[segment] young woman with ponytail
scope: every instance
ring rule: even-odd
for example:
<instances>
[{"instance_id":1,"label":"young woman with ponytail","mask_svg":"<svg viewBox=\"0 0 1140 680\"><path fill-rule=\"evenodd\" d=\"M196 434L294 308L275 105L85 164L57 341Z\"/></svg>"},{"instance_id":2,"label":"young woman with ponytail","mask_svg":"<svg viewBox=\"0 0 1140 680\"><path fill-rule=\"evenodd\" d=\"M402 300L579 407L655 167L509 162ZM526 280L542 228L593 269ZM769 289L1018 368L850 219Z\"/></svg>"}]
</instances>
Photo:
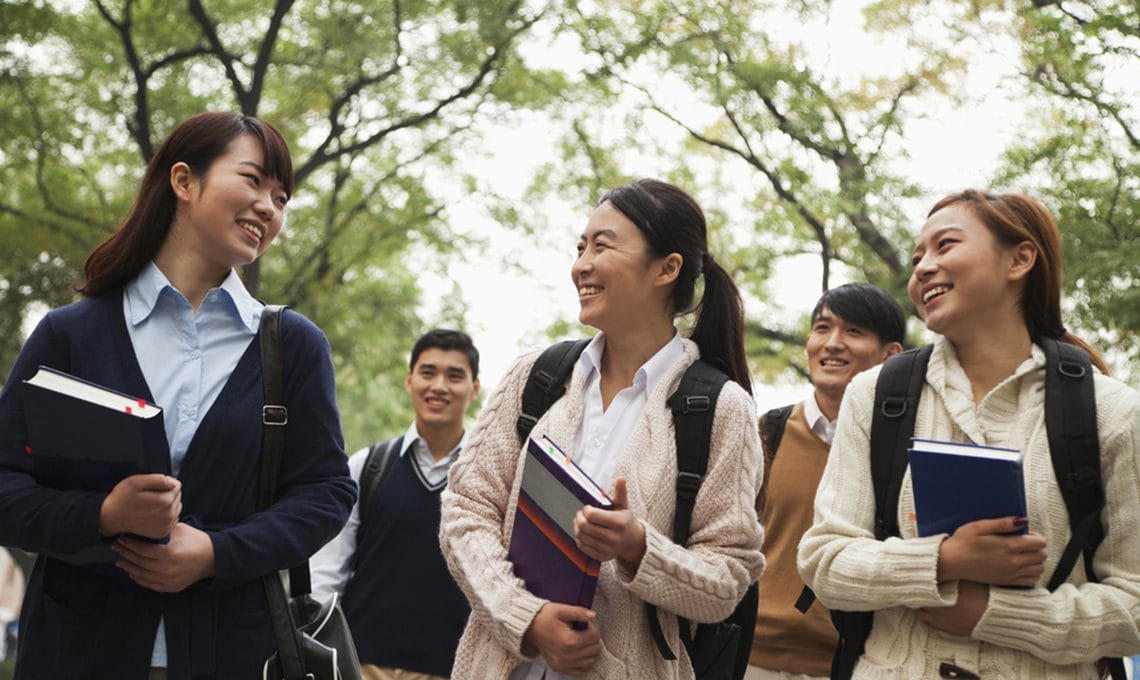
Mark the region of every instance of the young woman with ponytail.
<instances>
[{"instance_id":1,"label":"young woman with ponytail","mask_svg":"<svg viewBox=\"0 0 1140 680\"><path fill-rule=\"evenodd\" d=\"M754 508L762 473L757 421L744 354L742 303L733 280L708 251L704 213L687 193L665 182L647 179L611 190L600 202L580 237L571 275L580 303L580 322L600 329L574 366L566 394L535 424L533 435L547 435L567 449L578 464L612 495L614 510L581 509L573 525L579 548L603 563L592 610L543 600L527 591L506 557L520 485L523 454L515 432L521 393L537 353L521 357L484 407L462 456L453 466L443 499L441 541L450 569L471 603L473 610L458 650L452 677L503 680L644 677L690 679L695 675L678 637L677 616L702 623L724 619L762 569L762 532ZM731 377L718 398L709 450L709 466L694 508L689 545L681 547L670 540L675 495L676 455L671 412L666 403L686 369L700 357L719 366ZM657 606L670 647L679 651L679 659L663 660L652 640L644 603ZM697 281L703 278L704 288L691 338L683 339L673 324L676 317L693 310Z\"/></svg>"},{"instance_id":2,"label":"young woman with ponytail","mask_svg":"<svg viewBox=\"0 0 1140 680\"><path fill-rule=\"evenodd\" d=\"M1140 394L1106 375L1104 362L1088 345L1064 330L1061 319L1062 260L1058 227L1046 209L1029 196L968 190L945 197L931 209L913 252L909 295L929 329L938 334L918 405L914 436L1014 448L1023 452L1028 516L982 520L965 524L950 535L918 537L908 516L914 506L909 476L904 480L897 508L902 538L875 539L869 437L876 368L857 376L846 390L834 443L815 502L815 522L799 544L799 573L827 607L850 611L877 611L864 653L854 669L854 678L1098 678L1097 659L1136 654L1140 649L1140 499ZM1072 532L1051 459L1045 420L1045 358L1039 342L1047 337L1084 348L1099 371L1094 377L1097 425L1106 505L1100 518L1107 534L1094 555L1093 570L1101 582L1089 583L1084 568L1074 568L1065 583L1051 593L1046 587Z\"/></svg>"}]
</instances>

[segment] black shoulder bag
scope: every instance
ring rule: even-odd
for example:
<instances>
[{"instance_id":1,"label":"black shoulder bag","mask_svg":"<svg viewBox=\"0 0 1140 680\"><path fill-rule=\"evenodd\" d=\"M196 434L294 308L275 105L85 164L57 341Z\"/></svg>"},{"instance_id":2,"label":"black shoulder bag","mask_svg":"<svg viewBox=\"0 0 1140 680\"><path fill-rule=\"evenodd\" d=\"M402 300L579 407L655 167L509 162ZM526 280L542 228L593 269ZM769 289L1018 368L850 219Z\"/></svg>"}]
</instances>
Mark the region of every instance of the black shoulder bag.
<instances>
[{"instance_id":1,"label":"black shoulder bag","mask_svg":"<svg viewBox=\"0 0 1140 680\"><path fill-rule=\"evenodd\" d=\"M289 570L290 596L286 594L280 573L265 575L263 582L278 649L265 663L262 675L263 680L361 680L359 663L351 633L336 596L324 604L311 596L309 564L305 562ZM258 511L268 509L276 497L288 412L283 399L283 360L280 335L280 318L284 307L273 305L263 309L259 332L264 402L262 413L263 434L258 495Z\"/></svg>"}]
</instances>

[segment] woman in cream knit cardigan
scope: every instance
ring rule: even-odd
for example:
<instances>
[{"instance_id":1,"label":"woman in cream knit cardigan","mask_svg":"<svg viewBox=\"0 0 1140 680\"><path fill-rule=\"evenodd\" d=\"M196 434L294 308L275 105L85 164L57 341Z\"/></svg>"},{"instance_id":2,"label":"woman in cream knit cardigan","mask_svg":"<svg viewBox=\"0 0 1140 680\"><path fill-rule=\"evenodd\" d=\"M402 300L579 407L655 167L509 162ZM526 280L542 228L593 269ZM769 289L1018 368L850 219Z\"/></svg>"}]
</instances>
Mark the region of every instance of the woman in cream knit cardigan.
<instances>
[{"instance_id":1,"label":"woman in cream knit cardigan","mask_svg":"<svg viewBox=\"0 0 1140 680\"><path fill-rule=\"evenodd\" d=\"M450 569L472 605L472 614L458 648L452 677L485 680L579 677L586 678L693 678L693 670L679 640L677 615L699 623L724 619L762 569L762 533L754 507L762 473L755 407L746 390L749 383L743 352L741 305L734 283L707 253L704 217L696 203L680 189L652 179L610 191L594 212L581 238L571 274L581 303L580 320L601 330L575 365L566 394L538 421L533 431L571 448L575 461L612 494L615 510L582 509L573 523L579 547L603 562L592 610L546 601L528 592L506 559L524 459L515 429L523 386L536 355L522 357L495 391L482 412L463 453L451 470L442 502L441 543ZM665 402L697 355L722 362L736 382L727 382L717 403L707 473L697 497L687 547L670 541L677 469L672 417ZM690 309L697 277L706 277L701 311L690 340L681 339L672 325L675 314ZM651 638L644 605L656 604L664 633L678 660L664 661ZM588 622L582 631L570 625L576 621Z\"/></svg>"},{"instance_id":2,"label":"woman in cream knit cardigan","mask_svg":"<svg viewBox=\"0 0 1140 680\"><path fill-rule=\"evenodd\" d=\"M1012 517L968 523L952 534L917 538L913 521L914 502L908 472L899 498L898 519L902 537L876 541L873 532L874 499L869 466L869 429L877 369L858 375L845 393L836 438L815 502L815 523L799 544L799 572L828 608L853 611L875 610L874 625L854 672L854 678L1097 678L1096 659L1140 652L1140 468L1137 457L1140 428L1140 398L1135 390L1102 374L1095 374L1096 408L1106 506L1101 518L1108 531L1092 565L1101 583L1089 583L1080 563L1054 593L1044 588L1070 536L1069 518L1053 472L1044 419L1044 356L1034 340L1047 336L1084 347L1103 372L1103 362L1089 347L1063 329L1060 319L1061 263L1058 228L1046 210L1029 197L967 191L944 198L931 211L914 252L909 294L930 329L940 334L929 363L917 413L914 436L1017 448L1023 452L1028 518ZM1007 535L1028 523L1028 535Z\"/></svg>"}]
</instances>

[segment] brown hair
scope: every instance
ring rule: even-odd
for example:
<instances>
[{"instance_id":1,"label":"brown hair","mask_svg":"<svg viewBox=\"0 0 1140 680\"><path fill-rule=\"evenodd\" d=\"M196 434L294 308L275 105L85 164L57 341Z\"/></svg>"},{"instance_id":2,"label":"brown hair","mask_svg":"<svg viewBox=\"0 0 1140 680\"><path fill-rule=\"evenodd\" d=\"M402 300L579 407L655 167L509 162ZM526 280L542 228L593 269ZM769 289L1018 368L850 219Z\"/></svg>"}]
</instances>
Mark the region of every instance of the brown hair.
<instances>
[{"instance_id":1,"label":"brown hair","mask_svg":"<svg viewBox=\"0 0 1140 680\"><path fill-rule=\"evenodd\" d=\"M185 120L166 138L148 164L130 212L119 228L94 249L85 262L85 284L76 290L86 296L94 297L124 285L136 276L157 253L165 239L174 218L177 201L170 183L170 169L175 163L185 162L197 176L204 177L213 162L224 154L231 141L243 134L252 135L262 147L267 175L281 182L287 195L292 195L294 188L293 168L288 146L278 130L268 123L254 117L233 113L210 112L196 115Z\"/></svg>"},{"instance_id":2,"label":"brown hair","mask_svg":"<svg viewBox=\"0 0 1140 680\"><path fill-rule=\"evenodd\" d=\"M999 243L1010 247L1027 241L1037 249L1037 257L1025 283L1020 303L1021 311L1031 339L1052 338L1080 347L1088 353L1093 364L1105 374L1109 372L1100 354L1089 344L1066 330L1062 323L1060 303L1063 279L1063 267L1060 235L1058 225L1047 209L1036 200L1028 196L1014 193L992 194L979 190L969 189L946 196L938 201L928 213L928 217L948 206L962 204L989 229Z\"/></svg>"}]
</instances>

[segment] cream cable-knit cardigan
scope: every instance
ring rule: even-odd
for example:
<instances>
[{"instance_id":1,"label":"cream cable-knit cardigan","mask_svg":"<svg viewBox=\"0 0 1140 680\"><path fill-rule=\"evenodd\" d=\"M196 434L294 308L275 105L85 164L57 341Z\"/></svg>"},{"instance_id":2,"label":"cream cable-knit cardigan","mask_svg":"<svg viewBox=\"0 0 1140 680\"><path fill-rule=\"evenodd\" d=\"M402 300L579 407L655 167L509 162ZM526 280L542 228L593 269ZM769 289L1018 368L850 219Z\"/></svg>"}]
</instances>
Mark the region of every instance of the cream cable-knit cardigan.
<instances>
[{"instance_id":1,"label":"cream cable-knit cardigan","mask_svg":"<svg viewBox=\"0 0 1140 680\"><path fill-rule=\"evenodd\" d=\"M1025 454L1025 475L1030 529L1043 535L1049 543L1045 574L1035 589L991 587L987 609L970 637L951 636L924 624L916 617L916 608L953 605L957 597L957 582L936 584L938 546L945 535L917 538L913 522L908 520L914 509L909 470L904 480L897 512L903 538L873 539L874 502L869 461L869 432L877 368L858 375L845 392L836 439L815 502L815 522L799 544L798 569L826 607L844 610L877 610L864 655L855 670L855 678L937 678L939 665L946 661L987 678L1096 678L1093 662L1101 656L1126 656L1140 651L1140 397L1135 389L1096 373L1095 386L1102 467L1107 503L1103 516L1109 533L1095 554L1094 568L1102 583L1088 584L1080 559L1066 583L1052 594L1044 588L1071 534L1066 509L1053 472L1044 420L1044 355L1037 346L1014 374L992 390L975 409L970 384L948 341L940 338L931 357L917 415L915 436L977 442L1021 449Z\"/></svg>"},{"instance_id":2,"label":"cream cable-knit cardigan","mask_svg":"<svg viewBox=\"0 0 1140 680\"><path fill-rule=\"evenodd\" d=\"M651 394L616 464L614 475L627 477L630 508L646 524L646 551L636 575L619 568L616 560L603 563L594 604L604 648L594 667L582 678L693 678L693 670L679 640L676 613L698 623L724 619L763 569L762 531L753 506L763 476L755 404L733 381L726 384L717 403L707 472L696 501L687 550L670 541L675 495L676 457L672 416L664 401L674 392L685 369L699 357L695 343L684 340L684 359L668 370ZM441 545L451 572L471 603L472 612L457 651L452 679L501 680L525 659L520 651L522 636L545 601L527 592L506 559L521 477L522 456L515 429L524 382L537 356L537 352L519 359L486 403L459 459L453 464L442 500ZM576 365L568 391L539 421L532 432L549 435L557 442L573 442L583 411L581 370ZM644 602L657 605L664 633L680 660L665 662L650 637Z\"/></svg>"}]
</instances>

